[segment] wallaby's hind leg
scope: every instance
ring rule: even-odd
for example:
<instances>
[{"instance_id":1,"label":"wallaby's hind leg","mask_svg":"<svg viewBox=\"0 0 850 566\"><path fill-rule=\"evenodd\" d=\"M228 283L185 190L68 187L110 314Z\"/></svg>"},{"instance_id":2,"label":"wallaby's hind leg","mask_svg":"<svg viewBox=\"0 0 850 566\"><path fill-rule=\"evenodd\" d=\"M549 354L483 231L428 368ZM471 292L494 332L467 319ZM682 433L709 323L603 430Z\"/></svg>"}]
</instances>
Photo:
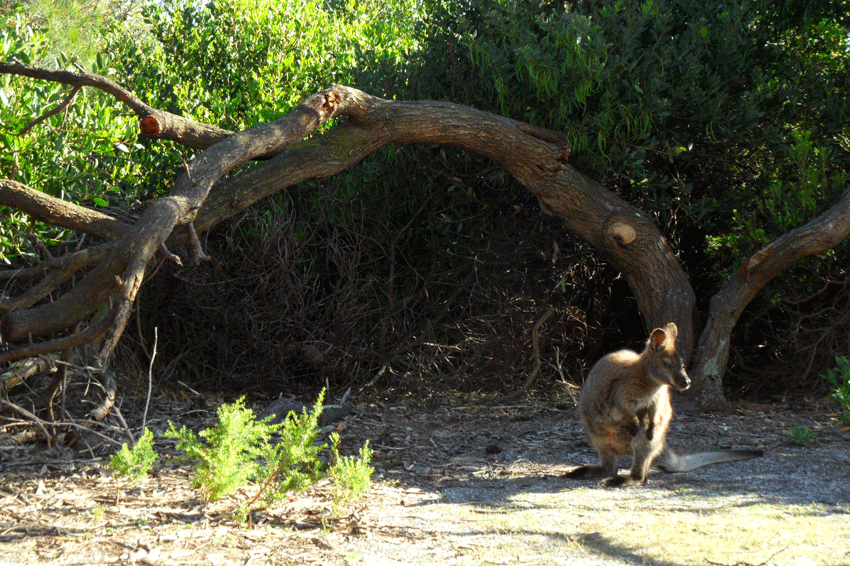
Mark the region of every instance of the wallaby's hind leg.
<instances>
[{"instance_id":1,"label":"wallaby's hind leg","mask_svg":"<svg viewBox=\"0 0 850 566\"><path fill-rule=\"evenodd\" d=\"M617 472L617 459L613 454L600 452L600 465L588 465L579 467L567 473L566 477L573 479L598 478L616 476Z\"/></svg>"}]
</instances>

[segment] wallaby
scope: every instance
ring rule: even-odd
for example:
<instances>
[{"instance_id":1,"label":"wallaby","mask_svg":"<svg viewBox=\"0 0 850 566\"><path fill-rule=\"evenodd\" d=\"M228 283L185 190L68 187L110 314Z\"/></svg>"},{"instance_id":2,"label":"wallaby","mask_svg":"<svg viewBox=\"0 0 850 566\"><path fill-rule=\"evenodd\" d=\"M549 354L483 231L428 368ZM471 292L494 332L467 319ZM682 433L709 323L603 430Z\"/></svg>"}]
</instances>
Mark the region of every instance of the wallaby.
<instances>
[{"instance_id":1,"label":"wallaby","mask_svg":"<svg viewBox=\"0 0 850 566\"><path fill-rule=\"evenodd\" d=\"M588 376L581 392L578 406L585 429L591 442L599 454L600 464L580 467L566 474L571 478L585 478L606 477L602 485L608 487L621 486L633 483L645 483L651 464L660 456L657 467L668 472L684 472L710 464L748 459L764 455L762 450L740 450L712 452L678 456L664 444L672 413L670 389L684 390L690 387L690 380L676 351L677 327L673 322L652 331L644 351L639 354L630 350L622 350L606 355L595 364ZM629 476L618 475L617 457L634 458Z\"/></svg>"}]
</instances>

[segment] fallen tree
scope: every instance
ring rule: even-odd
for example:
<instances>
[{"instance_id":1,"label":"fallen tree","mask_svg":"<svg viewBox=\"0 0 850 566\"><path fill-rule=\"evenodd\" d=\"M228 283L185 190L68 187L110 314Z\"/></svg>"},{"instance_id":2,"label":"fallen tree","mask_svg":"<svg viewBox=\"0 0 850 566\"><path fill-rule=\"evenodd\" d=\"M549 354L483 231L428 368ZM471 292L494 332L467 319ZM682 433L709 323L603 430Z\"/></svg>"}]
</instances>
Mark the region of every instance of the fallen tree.
<instances>
[{"instance_id":1,"label":"fallen tree","mask_svg":"<svg viewBox=\"0 0 850 566\"><path fill-rule=\"evenodd\" d=\"M680 351L692 361L693 394L700 405L708 407L723 402L722 376L728 361L730 333L745 306L768 281L805 257L828 250L850 234L850 191L846 191L833 207L812 222L785 234L747 260L713 298L698 343L695 325L695 293L672 248L650 217L568 164L570 149L561 133L448 102L384 100L345 86L334 86L308 97L301 105L275 121L233 133L149 107L119 85L95 74L45 70L18 63L0 63L0 72L72 85L74 89L62 104L68 104L80 87L96 87L118 98L139 116L141 134L154 139L168 139L203 151L185 165L168 196L148 203L138 218L131 223L51 197L12 180L0 180L0 205L19 209L34 219L102 238L104 243L5 276L38 278L25 294L0 299L2 344L0 363L60 350L84 343L98 343L100 359L109 357L125 327L148 265L158 252L177 262L183 261L168 249L191 242L195 262L204 257L197 235L262 198L304 180L337 174L383 146L402 143L437 143L463 148L497 161L537 197L542 210L561 219L566 228L589 242L623 273L635 295L648 329L673 321L680 327ZM52 301L41 302L54 290L85 266L94 266L71 290ZM333 117L347 117L342 124L321 135L304 139ZM221 180L235 168L257 158L261 164Z\"/></svg>"}]
</instances>

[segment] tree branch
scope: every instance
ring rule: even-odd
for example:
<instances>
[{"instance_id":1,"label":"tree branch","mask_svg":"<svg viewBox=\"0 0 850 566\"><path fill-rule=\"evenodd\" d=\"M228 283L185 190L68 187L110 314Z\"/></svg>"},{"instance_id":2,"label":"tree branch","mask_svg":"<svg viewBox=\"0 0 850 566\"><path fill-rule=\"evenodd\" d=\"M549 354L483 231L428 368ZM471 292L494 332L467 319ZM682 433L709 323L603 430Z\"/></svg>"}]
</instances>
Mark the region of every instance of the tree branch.
<instances>
[{"instance_id":1,"label":"tree branch","mask_svg":"<svg viewBox=\"0 0 850 566\"><path fill-rule=\"evenodd\" d=\"M708 320L700 338L691 372L692 379L706 384L696 392L698 404L706 408L722 402L723 398L721 378L728 363L731 333L742 312L759 291L778 274L808 257L829 250L850 235L850 188L841 195L833 207L812 221L781 236L745 261L742 266L710 301Z\"/></svg>"},{"instance_id":2,"label":"tree branch","mask_svg":"<svg viewBox=\"0 0 850 566\"><path fill-rule=\"evenodd\" d=\"M73 289L55 301L34 308L9 312L2 320L2 338L8 342L20 342L67 328L94 312L116 290L120 291L113 327L101 351L102 356L108 355L121 334L129 316L129 310L142 281L147 264L176 226L191 223L215 182L231 170L256 156L274 152L304 137L349 105L357 106L360 97L331 91L315 94L284 117L270 123L257 126L230 136L196 156L178 177L171 195L151 203L142 214L135 226L121 237L98 265Z\"/></svg>"},{"instance_id":3,"label":"tree branch","mask_svg":"<svg viewBox=\"0 0 850 566\"><path fill-rule=\"evenodd\" d=\"M94 87L113 96L128 106L139 117L141 134L147 137L177 141L186 146L201 149L207 148L230 135L232 132L153 108L132 93L111 80L101 76L85 72L74 72L43 69L18 62L0 62L0 73L22 76L79 87Z\"/></svg>"},{"instance_id":4,"label":"tree branch","mask_svg":"<svg viewBox=\"0 0 850 566\"><path fill-rule=\"evenodd\" d=\"M551 142L540 135L527 134L520 122L453 103L428 101L389 101L364 95L351 122L315 138L293 145L268 161L224 181L214 187L194 223L196 230L202 231L237 213L258 200L307 179L328 177L342 171L384 145L396 143L437 143L455 146L481 154L503 165L538 198L543 208L563 219L565 226L603 252L625 275L636 295L648 329L660 327L673 320L680 328L679 349L685 358L690 355L694 342L694 314L695 296L688 280L669 244L649 217L566 163L569 149L563 141ZM617 229L609 229L610 223L616 223ZM621 235L628 233L628 241Z\"/></svg>"},{"instance_id":5,"label":"tree branch","mask_svg":"<svg viewBox=\"0 0 850 566\"><path fill-rule=\"evenodd\" d=\"M30 131L34 127L48 118L58 113L67 108L77 93L81 90L81 86L74 87L65 100L52 109L37 118L25 126L19 133L20 136Z\"/></svg>"},{"instance_id":6,"label":"tree branch","mask_svg":"<svg viewBox=\"0 0 850 566\"><path fill-rule=\"evenodd\" d=\"M120 335L149 260L168 238L189 238L189 232L174 234L175 227L193 224L201 232L263 197L304 179L329 176L344 169L384 145L395 143L437 143L455 146L478 153L500 163L538 197L543 209L562 218L568 228L602 251L626 274L650 328L673 321L681 328L679 349L687 355L692 348L694 296L686 276L664 237L646 215L571 167L566 161L570 151L561 135L482 111L446 102L423 101L407 102L383 100L348 87L334 86L313 96L279 120L230 135L195 157L178 177L171 195L153 202L145 209L132 231L122 237L99 264L73 290L52 303L6 315L2 323L4 340L18 342L66 328L94 311L112 294L120 290L115 322L101 353L107 355ZM324 135L294 144L328 119L339 114L349 116L348 123ZM215 184L227 172L253 158L280 152L278 156L219 185ZM81 74L68 73L63 79L81 81ZM619 223L617 231L608 228L613 218ZM96 82L113 90L118 85ZM618 235L629 233L628 241Z\"/></svg>"},{"instance_id":7,"label":"tree branch","mask_svg":"<svg viewBox=\"0 0 850 566\"><path fill-rule=\"evenodd\" d=\"M107 214L54 197L33 189L21 183L12 180L0 179L0 203L15 209L23 211L35 220L95 236L104 240L111 240L118 239L129 231L131 226Z\"/></svg>"}]
</instances>

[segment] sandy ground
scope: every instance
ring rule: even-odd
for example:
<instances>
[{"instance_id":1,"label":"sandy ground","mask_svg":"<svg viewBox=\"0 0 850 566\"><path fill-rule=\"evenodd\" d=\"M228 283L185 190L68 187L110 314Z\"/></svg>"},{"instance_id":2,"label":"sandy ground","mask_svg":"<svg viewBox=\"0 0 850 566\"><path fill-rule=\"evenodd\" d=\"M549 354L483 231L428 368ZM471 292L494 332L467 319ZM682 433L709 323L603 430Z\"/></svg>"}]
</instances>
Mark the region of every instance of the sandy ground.
<instances>
[{"instance_id":1,"label":"sandy ground","mask_svg":"<svg viewBox=\"0 0 850 566\"><path fill-rule=\"evenodd\" d=\"M325 485L292 496L275 508L255 511L248 525L237 525L230 515L242 494L207 504L191 489L189 466L174 461L172 441L157 439L158 459L153 475L131 486L106 472L107 457L40 445L2 446L0 458L0 564L242 564L567 564L590 565L653 564L793 565L850 564L850 437L826 406L742 405L727 413L678 414L668 441L681 452L757 447L766 450L764 458L708 467L684 474L653 473L647 486L610 490L597 487L594 482L564 479L564 471L596 459L585 439L573 409L537 402L485 408L455 397L423 404L412 399L392 402L360 401L355 413L326 428L343 436L343 452L354 453L368 438L375 452L373 486L364 499L335 508ZM189 403L160 400L149 426L161 432L169 418L199 429L214 423L214 407L197 410ZM805 426L815 435L804 445L795 444L791 438Z\"/></svg>"}]
</instances>

